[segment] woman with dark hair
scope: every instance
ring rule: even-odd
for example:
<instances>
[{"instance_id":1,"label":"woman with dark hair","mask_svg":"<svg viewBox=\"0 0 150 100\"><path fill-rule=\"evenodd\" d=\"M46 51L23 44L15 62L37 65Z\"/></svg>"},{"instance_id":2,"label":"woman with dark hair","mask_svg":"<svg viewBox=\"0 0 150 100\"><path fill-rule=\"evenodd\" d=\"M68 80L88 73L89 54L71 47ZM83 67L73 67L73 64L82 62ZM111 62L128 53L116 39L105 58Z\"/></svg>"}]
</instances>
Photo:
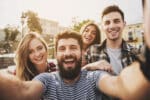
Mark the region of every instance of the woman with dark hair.
<instances>
[{"instance_id":1,"label":"woman with dark hair","mask_svg":"<svg viewBox=\"0 0 150 100\"><path fill-rule=\"evenodd\" d=\"M88 49L91 45L96 44L100 44L101 40L100 31L99 27L94 23L92 22L88 22L90 23L87 23L81 27L80 33L82 34L83 45L82 50L82 66L86 65L87 64L86 55L88 51Z\"/></svg>"}]
</instances>

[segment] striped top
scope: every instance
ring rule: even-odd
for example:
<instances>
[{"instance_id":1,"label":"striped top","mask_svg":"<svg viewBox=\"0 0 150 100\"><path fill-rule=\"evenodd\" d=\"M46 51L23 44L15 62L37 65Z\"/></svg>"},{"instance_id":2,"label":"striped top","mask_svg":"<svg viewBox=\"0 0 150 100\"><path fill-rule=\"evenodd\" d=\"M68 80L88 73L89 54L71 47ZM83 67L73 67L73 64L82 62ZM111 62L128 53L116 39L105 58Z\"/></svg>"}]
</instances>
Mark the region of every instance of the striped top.
<instances>
[{"instance_id":1,"label":"striped top","mask_svg":"<svg viewBox=\"0 0 150 100\"><path fill-rule=\"evenodd\" d=\"M63 82L63 81L60 77L58 73L59 72L47 73L43 73L35 77L34 80L38 80L42 82L44 88L43 92L43 96L44 100L101 100L101 94L97 86L97 84L102 75L106 73L102 71L87 71L85 70L81 72L81 75L78 81L70 85Z\"/></svg>"}]
</instances>

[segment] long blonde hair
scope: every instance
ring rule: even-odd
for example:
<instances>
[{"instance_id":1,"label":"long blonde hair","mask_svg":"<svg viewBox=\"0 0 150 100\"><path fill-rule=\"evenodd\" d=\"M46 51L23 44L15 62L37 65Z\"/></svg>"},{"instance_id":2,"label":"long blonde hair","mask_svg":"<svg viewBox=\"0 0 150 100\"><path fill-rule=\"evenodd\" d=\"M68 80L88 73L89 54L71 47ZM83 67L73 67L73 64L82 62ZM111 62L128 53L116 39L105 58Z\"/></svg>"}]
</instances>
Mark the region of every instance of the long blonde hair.
<instances>
[{"instance_id":1,"label":"long blonde hair","mask_svg":"<svg viewBox=\"0 0 150 100\"><path fill-rule=\"evenodd\" d=\"M48 52L47 44L46 43L42 37L37 33L33 32L31 32L25 35L25 36L20 42L16 51L16 55L14 60L16 64L16 74L19 79L27 81L28 80L30 80L38 74L39 74L34 65L30 60L29 57L29 45L30 41L36 38L37 39L43 44L47 52Z\"/></svg>"}]
</instances>

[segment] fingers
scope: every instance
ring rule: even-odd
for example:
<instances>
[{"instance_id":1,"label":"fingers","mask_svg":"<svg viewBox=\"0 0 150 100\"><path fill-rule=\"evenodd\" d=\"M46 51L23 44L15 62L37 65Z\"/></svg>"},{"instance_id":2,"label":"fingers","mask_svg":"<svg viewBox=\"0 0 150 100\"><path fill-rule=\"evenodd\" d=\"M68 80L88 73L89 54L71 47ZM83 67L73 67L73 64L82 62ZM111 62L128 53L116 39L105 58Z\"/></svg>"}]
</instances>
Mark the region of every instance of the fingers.
<instances>
[{"instance_id":1,"label":"fingers","mask_svg":"<svg viewBox=\"0 0 150 100\"><path fill-rule=\"evenodd\" d=\"M99 70L108 71L106 72L112 73L113 71L112 67L109 63L109 65L105 65L104 63L104 65L102 64L100 68L99 66Z\"/></svg>"},{"instance_id":2,"label":"fingers","mask_svg":"<svg viewBox=\"0 0 150 100\"><path fill-rule=\"evenodd\" d=\"M91 65L94 63L89 63L91 64L88 64L82 67L82 70L87 69L85 70L90 70L88 71L95 69L93 67L95 66Z\"/></svg>"},{"instance_id":3,"label":"fingers","mask_svg":"<svg viewBox=\"0 0 150 100\"><path fill-rule=\"evenodd\" d=\"M113 72L112 66L107 62L108 61L102 60L100 61L99 61L85 65L82 69L85 69L91 71L98 70L102 70L106 71L110 73L114 73Z\"/></svg>"}]
</instances>

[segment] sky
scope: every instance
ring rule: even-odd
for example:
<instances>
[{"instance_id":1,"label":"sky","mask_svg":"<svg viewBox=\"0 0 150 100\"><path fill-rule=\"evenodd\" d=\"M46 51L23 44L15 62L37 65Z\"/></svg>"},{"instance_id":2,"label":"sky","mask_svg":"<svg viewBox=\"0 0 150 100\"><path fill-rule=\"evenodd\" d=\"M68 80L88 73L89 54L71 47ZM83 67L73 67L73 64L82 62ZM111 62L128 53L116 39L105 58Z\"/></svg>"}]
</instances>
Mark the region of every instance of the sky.
<instances>
[{"instance_id":1,"label":"sky","mask_svg":"<svg viewBox=\"0 0 150 100\"><path fill-rule=\"evenodd\" d=\"M27 12L25 11L31 10L37 13L38 15L38 17L47 19L51 20L56 21L62 26L63 26L67 27L71 25L73 17L74 19L75 17L77 21L80 21L88 19L94 20L96 23L100 23L100 16L102 11L106 6L114 4L119 5L120 8L124 11L125 17L127 24L132 24L142 22L143 17L142 13L141 0L0 0L0 28L2 28L9 24L9 25L13 25L17 26L21 25L21 21L20 17L22 12Z\"/></svg>"}]
</instances>

